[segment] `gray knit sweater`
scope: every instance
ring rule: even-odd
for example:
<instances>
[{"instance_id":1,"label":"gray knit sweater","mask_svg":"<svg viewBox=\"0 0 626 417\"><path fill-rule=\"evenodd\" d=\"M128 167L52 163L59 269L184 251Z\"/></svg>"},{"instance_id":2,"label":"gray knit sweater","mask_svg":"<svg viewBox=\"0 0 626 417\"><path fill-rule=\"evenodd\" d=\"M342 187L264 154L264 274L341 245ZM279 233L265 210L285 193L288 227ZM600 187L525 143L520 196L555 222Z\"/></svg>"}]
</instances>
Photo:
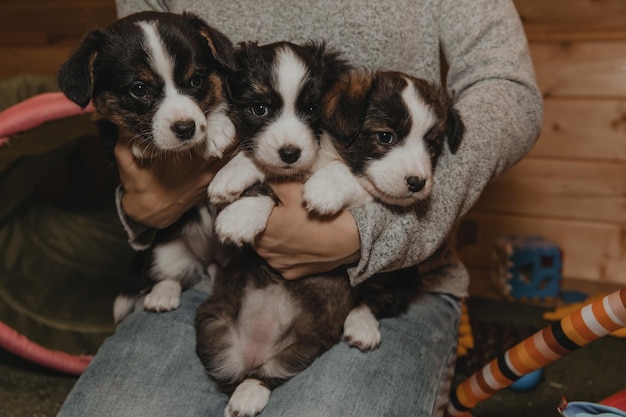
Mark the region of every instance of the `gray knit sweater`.
<instances>
[{"instance_id":1,"label":"gray knit sweater","mask_svg":"<svg viewBox=\"0 0 626 417\"><path fill-rule=\"evenodd\" d=\"M324 39L353 63L367 68L404 71L433 81L440 81L440 52L448 63L447 88L464 120L466 131L460 150L454 156L445 151L437 166L431 201L427 208L400 215L375 202L352 211L358 226L361 242L361 256L358 263L349 267L350 280L355 285L376 273L419 264L425 291L448 293L458 297L466 296L469 278L466 270L453 252L448 238L459 218L469 210L489 181L521 159L531 148L539 134L542 114L542 99L537 87L526 41L519 17L511 0L331 0L297 2L289 0L116 0L120 16L147 9L177 12L190 11L200 15L235 42L253 40L265 43L281 40L300 42L310 39Z\"/></svg>"}]
</instances>

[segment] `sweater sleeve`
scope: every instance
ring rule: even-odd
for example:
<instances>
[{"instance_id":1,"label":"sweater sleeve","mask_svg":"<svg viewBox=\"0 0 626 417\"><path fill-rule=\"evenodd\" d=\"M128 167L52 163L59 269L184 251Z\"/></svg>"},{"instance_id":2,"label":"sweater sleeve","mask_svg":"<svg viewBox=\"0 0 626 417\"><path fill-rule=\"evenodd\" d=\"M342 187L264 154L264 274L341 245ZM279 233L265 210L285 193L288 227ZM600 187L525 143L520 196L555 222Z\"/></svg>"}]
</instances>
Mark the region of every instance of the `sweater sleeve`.
<instances>
[{"instance_id":1,"label":"sweater sleeve","mask_svg":"<svg viewBox=\"0 0 626 417\"><path fill-rule=\"evenodd\" d=\"M160 11L165 12L170 11L170 6L171 0L116 0L116 4L118 19L140 11Z\"/></svg>"},{"instance_id":2,"label":"sweater sleeve","mask_svg":"<svg viewBox=\"0 0 626 417\"><path fill-rule=\"evenodd\" d=\"M517 11L510 0L441 0L438 20L432 23L439 25L441 49L448 64L447 87L464 122L466 130L460 149L452 156L446 146L434 173L435 185L427 203L413 211L398 213L378 203L373 203L352 210L361 237L361 257L358 263L349 267L350 280L354 286L378 272L393 270L419 264L429 258L444 242L461 216L467 213L489 181L522 159L534 144L540 132L542 113L542 99L536 83L527 43Z\"/></svg>"}]
</instances>

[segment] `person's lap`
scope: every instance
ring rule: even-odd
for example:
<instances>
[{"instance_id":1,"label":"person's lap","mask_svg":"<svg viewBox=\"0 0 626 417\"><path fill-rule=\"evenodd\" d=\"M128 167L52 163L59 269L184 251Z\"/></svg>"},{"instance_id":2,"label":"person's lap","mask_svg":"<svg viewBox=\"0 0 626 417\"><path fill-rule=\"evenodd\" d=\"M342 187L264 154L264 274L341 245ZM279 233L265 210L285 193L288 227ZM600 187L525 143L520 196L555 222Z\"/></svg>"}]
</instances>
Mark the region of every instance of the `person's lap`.
<instances>
[{"instance_id":1,"label":"person's lap","mask_svg":"<svg viewBox=\"0 0 626 417\"><path fill-rule=\"evenodd\" d=\"M273 391L267 406L260 416L350 416L369 417L398 416L430 416L440 394L447 394L456 347L456 328L460 312L459 303L451 297L424 293L402 317L381 320L382 343L379 349L364 354L342 342L320 357L306 370ZM183 295L181 307L174 311L161 314L135 311L119 325L115 334L106 340L91 364L75 385L58 416L111 416L125 417L156 416L222 417L228 399L208 377L195 353L195 331L193 325L195 310L207 295L197 290L188 290Z\"/></svg>"}]
</instances>

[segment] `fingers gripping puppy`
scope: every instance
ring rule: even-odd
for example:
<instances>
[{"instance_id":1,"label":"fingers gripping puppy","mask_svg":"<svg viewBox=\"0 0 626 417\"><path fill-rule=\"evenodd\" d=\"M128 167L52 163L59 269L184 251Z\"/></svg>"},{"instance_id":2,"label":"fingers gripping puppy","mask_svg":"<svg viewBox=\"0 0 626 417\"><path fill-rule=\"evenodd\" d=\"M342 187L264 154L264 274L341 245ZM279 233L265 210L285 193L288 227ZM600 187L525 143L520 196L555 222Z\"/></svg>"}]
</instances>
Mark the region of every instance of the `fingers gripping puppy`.
<instances>
[{"instance_id":1,"label":"fingers gripping puppy","mask_svg":"<svg viewBox=\"0 0 626 417\"><path fill-rule=\"evenodd\" d=\"M308 173L316 158L319 146L320 126L320 102L324 93L348 67L335 52L328 50L323 44L307 43L302 46L286 42L260 46L254 43L242 44L237 53L237 72L228 79L228 96L232 105L230 114L234 122L240 142L240 151L215 177L209 187L209 198L214 203L228 204L216 218L216 231L221 239L239 245L252 242L255 236L264 230L269 214L275 204L268 187L261 185L267 179L301 178Z\"/></svg>"},{"instance_id":2,"label":"fingers gripping puppy","mask_svg":"<svg viewBox=\"0 0 626 417\"><path fill-rule=\"evenodd\" d=\"M96 29L88 33L75 51L59 70L58 84L69 99L84 107L92 100L99 116L98 124L106 153L113 159L113 148L120 134L130 135L134 155L139 159L161 157L167 154L196 152L205 157L220 157L234 141L234 127L228 116L223 93L223 78L234 66L234 47L227 38L195 15L143 12L120 19L105 30ZM142 250L141 275L136 282L131 282L116 301L114 315L117 322L131 310L138 293L151 289L145 300L145 309L161 311L178 307L181 288L191 284L205 273L214 245L212 233L214 215L206 204L202 204L184 215L177 223L159 232L151 243L136 243L133 248Z\"/></svg>"}]
</instances>

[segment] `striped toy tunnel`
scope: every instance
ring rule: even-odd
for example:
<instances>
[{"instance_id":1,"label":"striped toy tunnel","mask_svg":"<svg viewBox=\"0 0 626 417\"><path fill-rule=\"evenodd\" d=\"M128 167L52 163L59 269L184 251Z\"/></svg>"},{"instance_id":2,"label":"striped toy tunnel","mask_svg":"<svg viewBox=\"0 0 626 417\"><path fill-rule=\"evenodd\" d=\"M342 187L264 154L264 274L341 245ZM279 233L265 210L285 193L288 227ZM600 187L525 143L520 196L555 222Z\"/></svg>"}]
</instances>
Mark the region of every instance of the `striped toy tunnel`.
<instances>
[{"instance_id":1,"label":"striped toy tunnel","mask_svg":"<svg viewBox=\"0 0 626 417\"><path fill-rule=\"evenodd\" d=\"M490 397L498 391L511 385L522 376L539 369L579 348L612 332L626 326L626 287L588 305L545 328L508 350L485 366L462 383L452 392L447 412L447 417L471 417L470 410L480 402Z\"/></svg>"}]
</instances>

